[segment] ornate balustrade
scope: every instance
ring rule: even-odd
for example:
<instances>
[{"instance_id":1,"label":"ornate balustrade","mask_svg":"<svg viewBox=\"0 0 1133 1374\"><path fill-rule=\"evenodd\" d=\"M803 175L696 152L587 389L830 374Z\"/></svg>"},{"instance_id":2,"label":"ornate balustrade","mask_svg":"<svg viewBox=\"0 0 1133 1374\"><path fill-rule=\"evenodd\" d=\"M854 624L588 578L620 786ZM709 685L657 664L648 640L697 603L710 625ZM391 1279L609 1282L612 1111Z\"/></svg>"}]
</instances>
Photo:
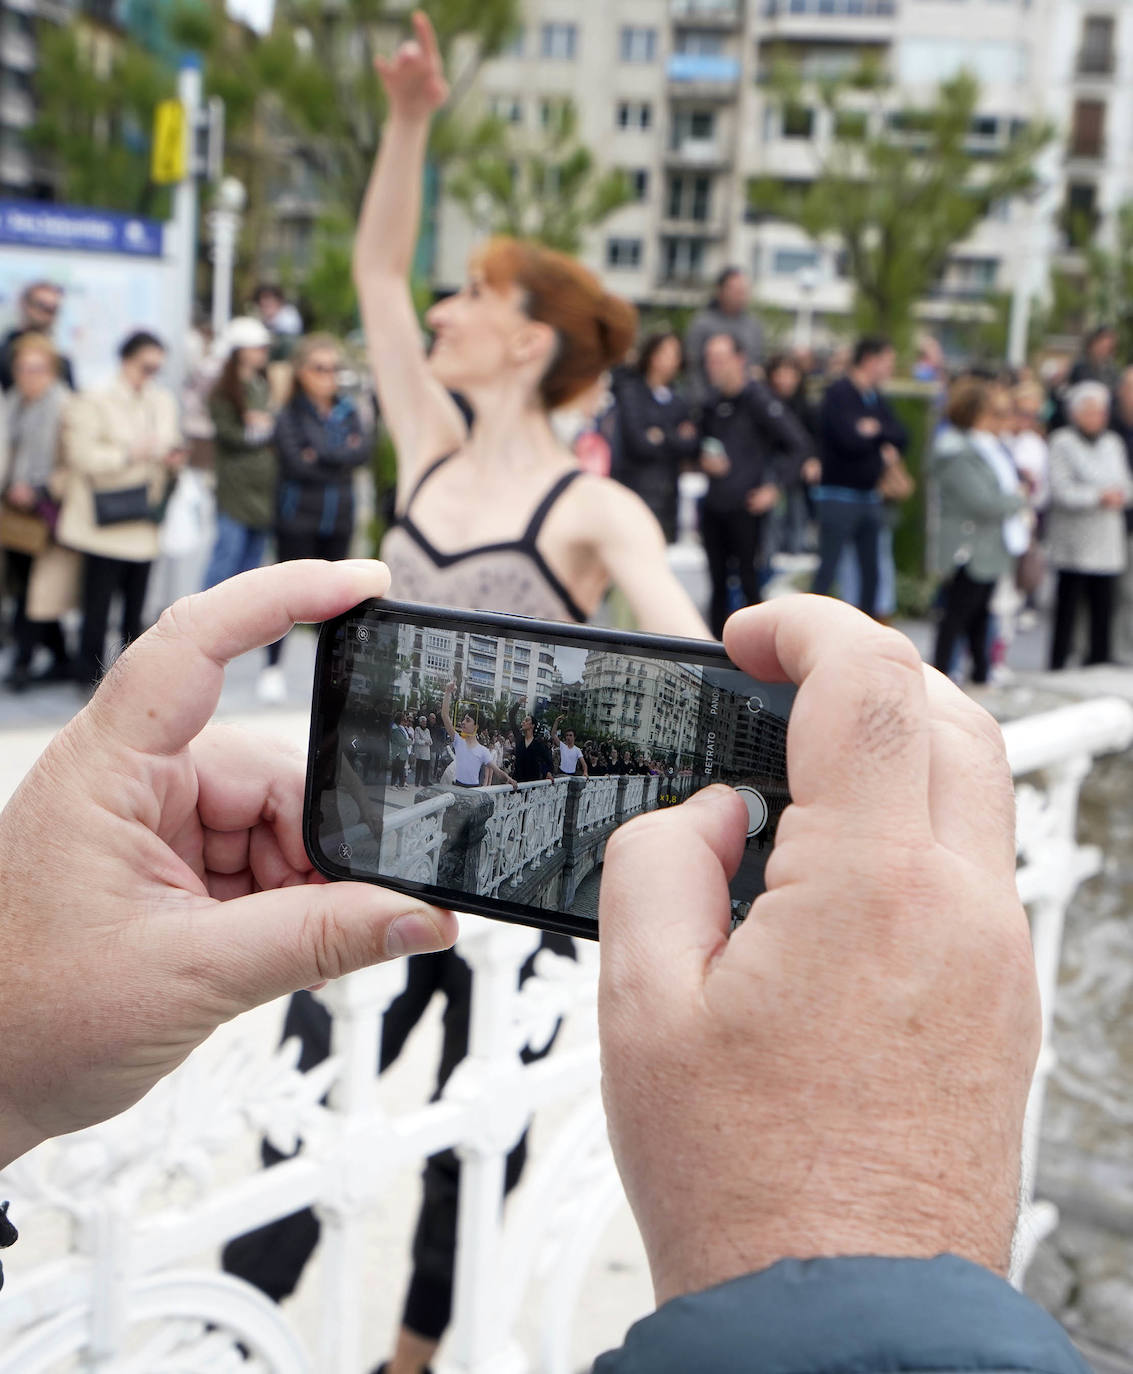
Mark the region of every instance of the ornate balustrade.
<instances>
[{"instance_id":1,"label":"ornate balustrade","mask_svg":"<svg viewBox=\"0 0 1133 1374\"><path fill-rule=\"evenodd\" d=\"M615 819L619 787L623 780L618 776L595 778L578 785L582 787L575 822L575 833L580 836L603 827L611 826Z\"/></svg>"},{"instance_id":2,"label":"ornate balustrade","mask_svg":"<svg viewBox=\"0 0 1133 1374\"><path fill-rule=\"evenodd\" d=\"M479 872L480 892L492 896L501 896L501 888L508 884L515 885L525 872L541 868L563 846L569 779L560 778L521 784L516 791L505 785L481 790L494 797L494 808L482 839Z\"/></svg>"},{"instance_id":3,"label":"ornate balustrade","mask_svg":"<svg viewBox=\"0 0 1133 1374\"><path fill-rule=\"evenodd\" d=\"M597 948L580 941L578 964L542 951L533 977L519 990L517 973L538 942L535 932L465 916L459 950L475 971L469 1053L438 1102L393 1113L374 1080L381 1015L404 984L404 965L381 966L341 980L320 994L333 1013L333 1058L306 1075L295 1070L296 1046L265 1052L240 1021L215 1038L125 1117L42 1147L9 1169L0 1181L24 1237L4 1258L8 1281L0 1305L0 1374L50 1374L79 1364L89 1374L361 1374L375 1354L363 1348L361 1321L375 1280L364 1264L365 1229L399 1171L450 1145L461 1157L460 1235L453 1321L438 1374L569 1374L579 1366L572 1342L583 1278L621 1194L607 1146L599 1093L595 1009ZM1126 703L1097 701L1006 726L1008 751L1019 786L1019 888L1031 914L1046 1029L1050 1025L1065 911L1079 883L1099 868L1098 852L1078 845L1075 834L1079 787L1095 755L1131 744L1133 713ZM310 1203L323 1220L316 1326L302 1333L263 1295L201 1263L200 1254ZM1026 1127L1025 1204L1017 1249L1017 1276L1056 1214L1033 1197L1039 1122L1051 1054L1045 1048L1035 1080ZM285 1153L302 1137L304 1152L272 1169L225 1180L217 1163L233 1144L262 1132ZM527 1176L506 1209L500 1207L505 1159L530 1117L552 1106ZM545 1041L560 1016L568 1023L561 1047L538 1063L523 1065L518 1049ZM32 1238L53 1225L52 1217L68 1222L55 1257L36 1262ZM607 816L608 793L637 780L595 780L594 816ZM539 1340L526 1349L516 1336L522 1312L534 1313Z\"/></svg>"},{"instance_id":4,"label":"ornate balustrade","mask_svg":"<svg viewBox=\"0 0 1133 1374\"><path fill-rule=\"evenodd\" d=\"M404 879L429 883L436 883L440 854L444 838L444 816L454 799L452 793L445 793L418 804L389 815L383 821L380 854L380 870L388 875Z\"/></svg>"}]
</instances>

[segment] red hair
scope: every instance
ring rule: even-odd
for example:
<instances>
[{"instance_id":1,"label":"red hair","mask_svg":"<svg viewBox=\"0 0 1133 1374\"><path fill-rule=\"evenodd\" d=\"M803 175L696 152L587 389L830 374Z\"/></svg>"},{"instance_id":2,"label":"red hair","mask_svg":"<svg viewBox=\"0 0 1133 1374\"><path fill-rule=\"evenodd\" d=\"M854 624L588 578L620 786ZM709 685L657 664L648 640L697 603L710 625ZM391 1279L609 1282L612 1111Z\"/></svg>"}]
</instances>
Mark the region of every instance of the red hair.
<instances>
[{"instance_id":1,"label":"red hair","mask_svg":"<svg viewBox=\"0 0 1133 1374\"><path fill-rule=\"evenodd\" d=\"M630 303L607 292L595 274L571 257L529 241L496 236L477 252L473 261L490 287L500 292L517 285L525 295L524 310L531 319L552 327L559 343L556 354L540 384L540 396L547 410L558 409L587 390L605 370L622 361L635 339L638 313Z\"/></svg>"}]
</instances>

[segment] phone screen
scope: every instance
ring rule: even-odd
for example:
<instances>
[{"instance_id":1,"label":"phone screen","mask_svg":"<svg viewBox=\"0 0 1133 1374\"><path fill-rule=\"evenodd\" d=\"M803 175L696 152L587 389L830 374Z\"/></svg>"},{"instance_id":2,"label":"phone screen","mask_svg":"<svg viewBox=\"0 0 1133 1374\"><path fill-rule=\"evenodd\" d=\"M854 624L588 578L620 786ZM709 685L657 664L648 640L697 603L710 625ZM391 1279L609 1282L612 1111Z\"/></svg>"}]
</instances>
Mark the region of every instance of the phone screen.
<instances>
[{"instance_id":1,"label":"phone screen","mask_svg":"<svg viewBox=\"0 0 1133 1374\"><path fill-rule=\"evenodd\" d=\"M764 886L763 872L782 812L789 803L785 737L795 686L758 682L736 669L717 645L373 601L324 627L320 644L307 792L306 839L313 862L328 876L383 883L455 907L580 935L597 936L598 896L606 844L614 830L637 815L678 805L710 782L732 785L746 801L749 827L744 859L732 885L732 923L740 921Z\"/></svg>"}]
</instances>

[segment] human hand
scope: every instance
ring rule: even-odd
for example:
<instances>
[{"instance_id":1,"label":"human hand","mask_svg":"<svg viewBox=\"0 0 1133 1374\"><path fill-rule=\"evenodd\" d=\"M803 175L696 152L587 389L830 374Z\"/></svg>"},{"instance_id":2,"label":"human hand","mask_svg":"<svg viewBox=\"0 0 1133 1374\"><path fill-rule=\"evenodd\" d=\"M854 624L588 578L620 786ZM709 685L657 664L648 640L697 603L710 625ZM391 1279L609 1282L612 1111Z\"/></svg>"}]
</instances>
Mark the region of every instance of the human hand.
<instances>
[{"instance_id":1,"label":"human hand","mask_svg":"<svg viewBox=\"0 0 1133 1374\"><path fill-rule=\"evenodd\" d=\"M801 469L802 481L808 485L815 485L821 482L822 476L822 464L820 458L812 457L805 460Z\"/></svg>"},{"instance_id":2,"label":"human hand","mask_svg":"<svg viewBox=\"0 0 1133 1374\"><path fill-rule=\"evenodd\" d=\"M686 420L679 425L677 431L679 436L683 439L692 439L696 437L698 431L696 426L692 421Z\"/></svg>"},{"instance_id":3,"label":"human hand","mask_svg":"<svg viewBox=\"0 0 1133 1374\"><path fill-rule=\"evenodd\" d=\"M449 88L444 76L443 66L433 27L428 17L419 10L411 16L415 38L400 45L392 60L376 56L374 64L386 93L391 116L417 121L426 120L448 100Z\"/></svg>"},{"instance_id":4,"label":"human hand","mask_svg":"<svg viewBox=\"0 0 1133 1374\"><path fill-rule=\"evenodd\" d=\"M885 443L880 446L880 452L883 462L886 467L891 467L897 464L901 461L901 456L899 451L892 443Z\"/></svg>"},{"instance_id":5,"label":"human hand","mask_svg":"<svg viewBox=\"0 0 1133 1374\"><path fill-rule=\"evenodd\" d=\"M702 450L700 461L702 470L711 477L721 478L727 475L731 468L731 464L725 452L710 450Z\"/></svg>"},{"instance_id":6,"label":"human hand","mask_svg":"<svg viewBox=\"0 0 1133 1374\"><path fill-rule=\"evenodd\" d=\"M615 1156L645 1242L659 1301L767 1267L781 1258L845 1255L928 1256L949 1251L1004 1272L1016 1216L1023 1114L1041 1032L1028 923L1016 893L1013 791L999 727L944 677L922 664L910 641L834 600L799 595L741 612L729 620L724 640L732 660L757 678L800 683L787 738L793 805L783 814L766 871L767 890L729 940L730 881L745 854L746 809L730 789L711 787L677 808L633 820L610 837L603 874L599 1005L604 1097Z\"/></svg>"},{"instance_id":7,"label":"human hand","mask_svg":"<svg viewBox=\"0 0 1133 1374\"><path fill-rule=\"evenodd\" d=\"M664 442L664 432L661 427L654 425L646 429L645 436L650 443L656 446Z\"/></svg>"},{"instance_id":8,"label":"human hand","mask_svg":"<svg viewBox=\"0 0 1133 1374\"><path fill-rule=\"evenodd\" d=\"M1124 490L1120 486L1103 491L1101 498L1101 506L1111 509L1123 510L1127 503L1127 498Z\"/></svg>"},{"instance_id":9,"label":"human hand","mask_svg":"<svg viewBox=\"0 0 1133 1374\"><path fill-rule=\"evenodd\" d=\"M750 514L757 515L763 514L774 508L778 501L780 493L779 489L774 483L766 483L757 488L751 490L746 494L745 501L746 508Z\"/></svg>"},{"instance_id":10,"label":"human hand","mask_svg":"<svg viewBox=\"0 0 1133 1374\"><path fill-rule=\"evenodd\" d=\"M881 425L877 418L872 416L869 416L860 418L855 426L858 434L863 437L875 437L881 432Z\"/></svg>"},{"instance_id":11,"label":"human hand","mask_svg":"<svg viewBox=\"0 0 1133 1374\"><path fill-rule=\"evenodd\" d=\"M30 484L21 481L12 483L4 494L4 499L9 505L21 510L29 511L34 509L36 502L36 494L34 489Z\"/></svg>"},{"instance_id":12,"label":"human hand","mask_svg":"<svg viewBox=\"0 0 1133 1374\"><path fill-rule=\"evenodd\" d=\"M233 657L281 638L295 621L322 621L388 589L389 573L379 562L305 562L252 571L176 604L120 658L88 706L53 740L0 816L0 1045L0 1165L50 1136L80 1128L128 1108L222 1023L254 1005L391 956L446 947L457 934L453 915L367 884L328 884L312 870L302 842L303 760L231 729L204 729L220 697L224 667Z\"/></svg>"},{"instance_id":13,"label":"human hand","mask_svg":"<svg viewBox=\"0 0 1133 1374\"><path fill-rule=\"evenodd\" d=\"M186 464L188 453L186 449L182 447L174 447L166 452L164 459L166 466L173 471L180 471Z\"/></svg>"},{"instance_id":14,"label":"human hand","mask_svg":"<svg viewBox=\"0 0 1133 1374\"><path fill-rule=\"evenodd\" d=\"M317 460L317 455L316 450L312 447L308 446L301 449L301 457L303 462L308 465L313 465Z\"/></svg>"}]
</instances>

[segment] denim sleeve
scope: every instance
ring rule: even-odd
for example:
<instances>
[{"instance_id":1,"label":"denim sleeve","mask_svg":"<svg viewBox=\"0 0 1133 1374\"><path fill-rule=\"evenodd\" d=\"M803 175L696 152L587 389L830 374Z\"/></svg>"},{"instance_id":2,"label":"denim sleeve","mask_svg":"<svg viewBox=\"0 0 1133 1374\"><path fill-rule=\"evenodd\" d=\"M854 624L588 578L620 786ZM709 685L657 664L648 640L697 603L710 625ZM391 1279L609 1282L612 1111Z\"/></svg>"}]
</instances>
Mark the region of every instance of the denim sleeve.
<instances>
[{"instance_id":1,"label":"denim sleeve","mask_svg":"<svg viewBox=\"0 0 1133 1374\"><path fill-rule=\"evenodd\" d=\"M599 1357L592 1374L754 1374L900 1374L978 1374L1091 1374L1056 1321L995 1274L971 1262L947 1255L925 1260L870 1257L781 1261L768 1269L668 1303L630 1329L621 1348Z\"/></svg>"}]
</instances>

